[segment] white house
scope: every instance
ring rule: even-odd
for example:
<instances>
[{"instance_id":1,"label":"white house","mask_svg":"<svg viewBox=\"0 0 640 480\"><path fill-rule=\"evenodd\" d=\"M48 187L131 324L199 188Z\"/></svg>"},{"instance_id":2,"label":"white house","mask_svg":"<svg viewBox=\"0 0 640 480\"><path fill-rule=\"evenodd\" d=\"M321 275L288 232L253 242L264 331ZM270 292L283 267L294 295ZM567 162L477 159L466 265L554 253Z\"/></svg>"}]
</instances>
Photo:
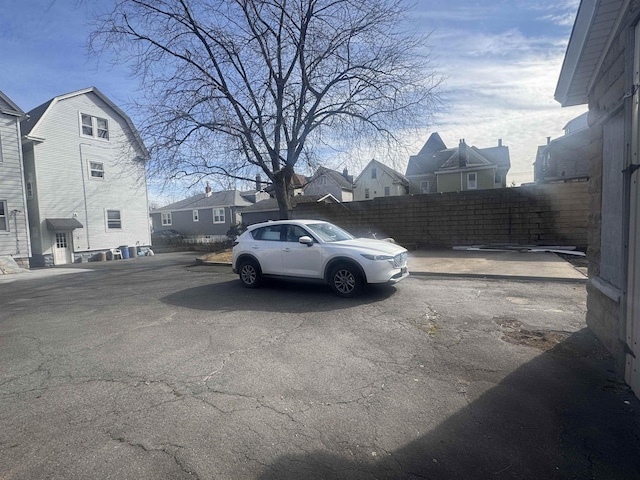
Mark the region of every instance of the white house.
<instances>
[{"instance_id":1,"label":"white house","mask_svg":"<svg viewBox=\"0 0 640 480\"><path fill-rule=\"evenodd\" d=\"M64 264L89 258L97 253L121 246L147 245L151 243L149 226L145 163L149 155L130 118L94 86L64 95L58 96L27 113L27 118L21 122L24 165L32 252L32 265Z\"/></svg>"},{"instance_id":2,"label":"white house","mask_svg":"<svg viewBox=\"0 0 640 480\"><path fill-rule=\"evenodd\" d=\"M24 189L22 156L20 145L20 120L24 117L24 112L4 94L0 91L0 256L10 256L15 262L24 267L28 266L31 253L29 238L26 202L26 194Z\"/></svg>"},{"instance_id":3,"label":"white house","mask_svg":"<svg viewBox=\"0 0 640 480\"><path fill-rule=\"evenodd\" d=\"M341 202L349 202L353 200L353 177L348 174L348 170L345 168L342 174L337 171L332 170L325 167L319 167L313 176L303 188L304 195L313 196L322 196L330 193L334 198Z\"/></svg>"},{"instance_id":4,"label":"white house","mask_svg":"<svg viewBox=\"0 0 640 480\"><path fill-rule=\"evenodd\" d=\"M376 197L405 195L409 193L409 182L405 176L376 160L372 159L355 180L354 200L368 200Z\"/></svg>"}]
</instances>

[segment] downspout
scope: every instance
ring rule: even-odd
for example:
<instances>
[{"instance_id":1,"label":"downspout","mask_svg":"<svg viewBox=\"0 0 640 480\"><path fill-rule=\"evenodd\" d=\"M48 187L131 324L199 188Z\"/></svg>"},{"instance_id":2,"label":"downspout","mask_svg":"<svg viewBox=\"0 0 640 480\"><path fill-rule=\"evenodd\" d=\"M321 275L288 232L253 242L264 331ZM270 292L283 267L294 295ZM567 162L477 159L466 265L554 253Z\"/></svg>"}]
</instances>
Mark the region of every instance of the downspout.
<instances>
[{"instance_id":1,"label":"downspout","mask_svg":"<svg viewBox=\"0 0 640 480\"><path fill-rule=\"evenodd\" d=\"M91 250L89 229L88 210L86 184L84 162L82 149L83 145L86 146L91 146L90 144L86 144L80 143L79 148L81 168L81 173L83 193L83 197L85 216L85 226L87 246L87 250Z\"/></svg>"}]
</instances>

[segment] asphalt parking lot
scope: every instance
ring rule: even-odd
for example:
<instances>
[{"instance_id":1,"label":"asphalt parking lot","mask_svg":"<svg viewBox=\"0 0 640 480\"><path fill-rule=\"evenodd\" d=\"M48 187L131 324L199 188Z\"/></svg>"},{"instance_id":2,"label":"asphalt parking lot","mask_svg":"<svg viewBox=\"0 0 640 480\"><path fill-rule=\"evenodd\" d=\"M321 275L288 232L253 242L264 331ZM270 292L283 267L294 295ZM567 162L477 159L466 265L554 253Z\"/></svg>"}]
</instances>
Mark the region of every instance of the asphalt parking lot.
<instances>
[{"instance_id":1,"label":"asphalt parking lot","mask_svg":"<svg viewBox=\"0 0 640 480\"><path fill-rule=\"evenodd\" d=\"M78 265L0 282L0 479L552 479L640 479L640 403L614 373L610 358L585 327L586 294L584 282L513 278L470 278L463 276L413 275L396 287L373 289L358 299L339 299L326 288L272 281L256 291L243 289L228 266L195 264L195 255L186 253Z\"/></svg>"}]
</instances>

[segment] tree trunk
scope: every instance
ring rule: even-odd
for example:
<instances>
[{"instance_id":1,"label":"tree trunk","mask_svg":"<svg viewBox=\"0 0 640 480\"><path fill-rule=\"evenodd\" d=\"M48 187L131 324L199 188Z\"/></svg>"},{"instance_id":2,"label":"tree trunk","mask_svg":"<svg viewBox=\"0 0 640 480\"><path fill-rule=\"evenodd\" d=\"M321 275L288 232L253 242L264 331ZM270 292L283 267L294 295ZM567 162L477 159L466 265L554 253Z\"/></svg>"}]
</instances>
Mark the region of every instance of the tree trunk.
<instances>
[{"instance_id":1,"label":"tree trunk","mask_svg":"<svg viewBox=\"0 0 640 480\"><path fill-rule=\"evenodd\" d=\"M278 203L279 213L279 219L283 220L290 219L292 207L291 202L291 194L290 189L292 173L283 170L274 177L274 182L275 196Z\"/></svg>"}]
</instances>

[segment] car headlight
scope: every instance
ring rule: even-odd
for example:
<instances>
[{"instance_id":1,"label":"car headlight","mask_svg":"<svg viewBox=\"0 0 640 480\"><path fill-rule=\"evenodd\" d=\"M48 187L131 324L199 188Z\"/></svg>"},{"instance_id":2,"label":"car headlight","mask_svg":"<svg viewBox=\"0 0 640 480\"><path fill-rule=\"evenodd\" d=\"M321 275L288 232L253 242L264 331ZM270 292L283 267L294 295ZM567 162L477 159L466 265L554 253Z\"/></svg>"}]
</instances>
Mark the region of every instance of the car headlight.
<instances>
[{"instance_id":1,"label":"car headlight","mask_svg":"<svg viewBox=\"0 0 640 480\"><path fill-rule=\"evenodd\" d=\"M391 260L395 257L388 255L379 255L365 254L361 254L361 255L369 260L375 260L373 261L382 260Z\"/></svg>"}]
</instances>

